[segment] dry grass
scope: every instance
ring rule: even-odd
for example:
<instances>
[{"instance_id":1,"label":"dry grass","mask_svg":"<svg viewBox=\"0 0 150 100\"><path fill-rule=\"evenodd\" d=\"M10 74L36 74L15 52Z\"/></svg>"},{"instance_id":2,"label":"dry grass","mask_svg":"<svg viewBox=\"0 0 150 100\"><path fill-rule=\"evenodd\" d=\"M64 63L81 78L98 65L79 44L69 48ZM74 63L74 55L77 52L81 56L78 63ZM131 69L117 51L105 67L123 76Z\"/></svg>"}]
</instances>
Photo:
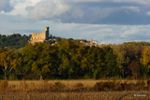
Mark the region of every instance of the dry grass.
<instances>
[{"instance_id":1,"label":"dry grass","mask_svg":"<svg viewBox=\"0 0 150 100\"><path fill-rule=\"evenodd\" d=\"M13 91L28 92L32 91L37 92L55 92L60 91L58 92L76 91L121 91L128 90L133 91L146 90L150 90L150 80L47 80L31 81L27 81L21 80L23 81L0 81L0 91L4 92L7 91Z\"/></svg>"},{"instance_id":2,"label":"dry grass","mask_svg":"<svg viewBox=\"0 0 150 100\"><path fill-rule=\"evenodd\" d=\"M129 100L135 98L134 94L138 91L141 93L142 90L145 95L146 96L141 97L143 99L138 99L140 100L149 100L150 98L147 96L150 96L149 91L150 93L150 80L49 80L29 81L25 81L21 80L23 81L0 81L0 100L23 100L24 97L24 100L103 100L116 100L116 97L118 100L122 100L122 97L119 96L123 96L123 98L127 98L126 100ZM15 99L10 99L10 98L14 98ZM140 98L140 97L136 97L136 98ZM15 96L15 97L12 96L16 95ZM127 97L130 97L130 99L129 98Z\"/></svg>"},{"instance_id":3,"label":"dry grass","mask_svg":"<svg viewBox=\"0 0 150 100\"><path fill-rule=\"evenodd\" d=\"M0 96L0 100L150 100L150 92L142 91L143 92L130 91L116 92L118 91L114 92L110 92L111 91L107 92L68 92L70 93L66 92L54 92L38 93L33 93L35 92L29 93L14 93L4 94Z\"/></svg>"}]
</instances>

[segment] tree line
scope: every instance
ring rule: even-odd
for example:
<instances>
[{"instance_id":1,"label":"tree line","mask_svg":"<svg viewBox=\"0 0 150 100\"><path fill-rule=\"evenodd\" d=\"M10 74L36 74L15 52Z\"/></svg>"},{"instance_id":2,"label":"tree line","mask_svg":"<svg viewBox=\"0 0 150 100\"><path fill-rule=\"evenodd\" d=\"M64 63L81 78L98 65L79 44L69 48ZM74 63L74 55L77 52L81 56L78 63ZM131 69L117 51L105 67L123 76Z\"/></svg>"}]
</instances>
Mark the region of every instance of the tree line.
<instances>
[{"instance_id":1,"label":"tree line","mask_svg":"<svg viewBox=\"0 0 150 100\"><path fill-rule=\"evenodd\" d=\"M29 38L30 37L25 35L21 35L17 33L16 34L6 35L1 35L0 33L0 48L13 47L17 47L17 48L25 46L28 42Z\"/></svg>"},{"instance_id":2,"label":"tree line","mask_svg":"<svg viewBox=\"0 0 150 100\"><path fill-rule=\"evenodd\" d=\"M45 43L38 43L33 45L31 44L27 44L23 47L19 48L1 48L0 51L0 79L90 79L113 78L122 78L120 79L128 78L137 79L142 78L146 78L150 76L150 44L148 43L142 42L138 43L134 42L126 43L115 45L110 45L90 46L86 46L78 40L68 39L59 39L55 40L50 40L49 42Z\"/></svg>"}]
</instances>

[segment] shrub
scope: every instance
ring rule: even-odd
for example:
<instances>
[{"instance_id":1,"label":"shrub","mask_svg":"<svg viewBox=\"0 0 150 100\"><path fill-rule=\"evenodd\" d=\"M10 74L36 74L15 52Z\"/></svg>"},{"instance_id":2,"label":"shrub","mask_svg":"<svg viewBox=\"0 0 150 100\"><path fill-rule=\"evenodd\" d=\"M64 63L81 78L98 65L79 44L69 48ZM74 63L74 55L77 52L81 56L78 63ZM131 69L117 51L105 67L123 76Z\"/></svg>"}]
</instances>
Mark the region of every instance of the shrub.
<instances>
[{"instance_id":1,"label":"shrub","mask_svg":"<svg viewBox=\"0 0 150 100\"><path fill-rule=\"evenodd\" d=\"M84 85L82 83L78 83L74 85L72 91L80 92L85 90Z\"/></svg>"},{"instance_id":2,"label":"shrub","mask_svg":"<svg viewBox=\"0 0 150 100\"><path fill-rule=\"evenodd\" d=\"M113 89L115 85L115 83L113 82L98 82L94 85L93 89L94 87L94 90L99 91L108 91L113 90Z\"/></svg>"},{"instance_id":3,"label":"shrub","mask_svg":"<svg viewBox=\"0 0 150 100\"><path fill-rule=\"evenodd\" d=\"M54 85L51 86L51 90L54 92L59 92L67 90L67 87L63 84L60 82L55 82Z\"/></svg>"}]
</instances>

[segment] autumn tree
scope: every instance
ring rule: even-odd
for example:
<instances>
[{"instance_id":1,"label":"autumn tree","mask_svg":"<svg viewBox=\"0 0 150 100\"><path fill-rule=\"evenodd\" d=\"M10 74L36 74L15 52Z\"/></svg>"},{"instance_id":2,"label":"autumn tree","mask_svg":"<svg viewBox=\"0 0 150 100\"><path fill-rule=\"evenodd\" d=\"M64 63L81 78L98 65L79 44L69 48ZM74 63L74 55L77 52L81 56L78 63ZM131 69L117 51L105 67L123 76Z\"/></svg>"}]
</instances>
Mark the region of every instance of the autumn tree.
<instances>
[{"instance_id":1,"label":"autumn tree","mask_svg":"<svg viewBox=\"0 0 150 100\"><path fill-rule=\"evenodd\" d=\"M150 46L145 46L147 47L144 47L142 54L141 62L143 65L143 69L144 69L143 73L148 73L146 74L150 75Z\"/></svg>"}]
</instances>

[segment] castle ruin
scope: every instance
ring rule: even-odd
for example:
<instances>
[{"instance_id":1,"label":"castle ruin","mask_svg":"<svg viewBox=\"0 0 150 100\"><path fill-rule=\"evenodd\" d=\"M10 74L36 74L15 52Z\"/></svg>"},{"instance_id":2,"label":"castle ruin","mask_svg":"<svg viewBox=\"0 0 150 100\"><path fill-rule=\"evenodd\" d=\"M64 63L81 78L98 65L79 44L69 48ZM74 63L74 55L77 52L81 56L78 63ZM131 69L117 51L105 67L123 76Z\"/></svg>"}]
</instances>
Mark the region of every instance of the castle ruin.
<instances>
[{"instance_id":1,"label":"castle ruin","mask_svg":"<svg viewBox=\"0 0 150 100\"><path fill-rule=\"evenodd\" d=\"M44 32L40 32L38 33L34 32L31 34L30 43L33 44L47 41L49 38L49 27L48 26L46 27Z\"/></svg>"}]
</instances>

